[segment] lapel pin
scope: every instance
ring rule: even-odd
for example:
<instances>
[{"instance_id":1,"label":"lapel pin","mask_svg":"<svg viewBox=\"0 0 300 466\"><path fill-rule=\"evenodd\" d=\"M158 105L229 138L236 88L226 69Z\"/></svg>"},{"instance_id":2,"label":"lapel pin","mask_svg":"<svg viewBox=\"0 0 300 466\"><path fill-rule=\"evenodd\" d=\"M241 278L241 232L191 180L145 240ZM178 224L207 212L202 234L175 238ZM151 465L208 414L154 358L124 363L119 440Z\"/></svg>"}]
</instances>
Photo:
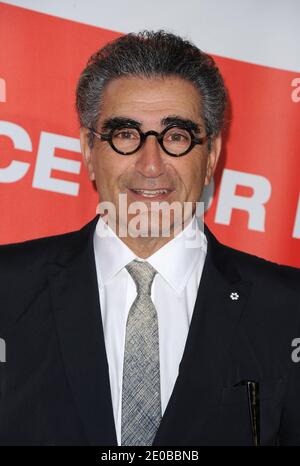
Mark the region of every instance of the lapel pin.
<instances>
[{"instance_id":1,"label":"lapel pin","mask_svg":"<svg viewBox=\"0 0 300 466\"><path fill-rule=\"evenodd\" d=\"M237 292L233 292L230 294L230 298L233 300L238 300L239 298L239 294Z\"/></svg>"}]
</instances>

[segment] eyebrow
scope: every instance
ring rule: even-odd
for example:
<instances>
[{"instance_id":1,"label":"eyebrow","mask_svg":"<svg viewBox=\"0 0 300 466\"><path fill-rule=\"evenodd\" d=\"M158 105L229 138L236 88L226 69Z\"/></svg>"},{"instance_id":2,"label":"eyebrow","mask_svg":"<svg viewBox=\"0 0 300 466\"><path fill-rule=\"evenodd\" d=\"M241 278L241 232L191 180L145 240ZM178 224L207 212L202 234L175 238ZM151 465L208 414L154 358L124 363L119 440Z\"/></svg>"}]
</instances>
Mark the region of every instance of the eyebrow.
<instances>
[{"instance_id":1,"label":"eyebrow","mask_svg":"<svg viewBox=\"0 0 300 466\"><path fill-rule=\"evenodd\" d=\"M141 129L142 122L125 116L123 117L118 116L105 119L100 130L105 131L119 128L123 126L129 126L135 128ZM163 118L160 122L163 127L166 127L170 125L177 125L182 126L196 133L200 133L200 128L199 124L192 120L176 115L170 115Z\"/></svg>"}]
</instances>

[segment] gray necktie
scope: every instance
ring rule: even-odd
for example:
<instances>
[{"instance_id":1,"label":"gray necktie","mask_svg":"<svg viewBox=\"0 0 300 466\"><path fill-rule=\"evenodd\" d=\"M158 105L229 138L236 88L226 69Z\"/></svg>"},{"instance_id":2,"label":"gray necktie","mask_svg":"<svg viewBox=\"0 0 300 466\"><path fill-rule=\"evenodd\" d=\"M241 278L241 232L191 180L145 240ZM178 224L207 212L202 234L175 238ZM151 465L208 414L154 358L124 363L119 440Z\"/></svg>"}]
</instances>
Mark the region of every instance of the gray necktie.
<instances>
[{"instance_id":1,"label":"gray necktie","mask_svg":"<svg viewBox=\"0 0 300 466\"><path fill-rule=\"evenodd\" d=\"M151 287L156 271L148 262L133 260L126 268L135 282L137 290L137 295L129 311L126 328L126 333L123 372L122 399L122 413L121 444L127 446L151 446L161 419L160 377L159 360L159 343L157 313L151 298Z\"/></svg>"}]
</instances>

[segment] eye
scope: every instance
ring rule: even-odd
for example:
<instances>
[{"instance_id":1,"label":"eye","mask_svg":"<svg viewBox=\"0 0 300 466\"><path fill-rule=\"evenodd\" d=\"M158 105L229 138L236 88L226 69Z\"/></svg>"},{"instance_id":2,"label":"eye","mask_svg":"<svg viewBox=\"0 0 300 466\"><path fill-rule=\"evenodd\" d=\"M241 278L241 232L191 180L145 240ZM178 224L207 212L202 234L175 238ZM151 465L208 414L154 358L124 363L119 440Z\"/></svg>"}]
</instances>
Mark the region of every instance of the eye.
<instances>
[{"instance_id":1,"label":"eye","mask_svg":"<svg viewBox=\"0 0 300 466\"><path fill-rule=\"evenodd\" d=\"M137 130L133 128L122 128L115 130L113 133L113 137L114 139L125 140L135 140L140 138L139 134Z\"/></svg>"},{"instance_id":2,"label":"eye","mask_svg":"<svg viewBox=\"0 0 300 466\"><path fill-rule=\"evenodd\" d=\"M190 141L191 137L189 133L186 129L182 128L175 127L170 129L165 133L164 140L169 142L170 143L185 143L189 141Z\"/></svg>"},{"instance_id":3,"label":"eye","mask_svg":"<svg viewBox=\"0 0 300 466\"><path fill-rule=\"evenodd\" d=\"M175 142L181 142L182 140L186 140L187 138L187 136L178 132L177 133L173 133L170 135L169 136L170 140L174 141Z\"/></svg>"}]
</instances>

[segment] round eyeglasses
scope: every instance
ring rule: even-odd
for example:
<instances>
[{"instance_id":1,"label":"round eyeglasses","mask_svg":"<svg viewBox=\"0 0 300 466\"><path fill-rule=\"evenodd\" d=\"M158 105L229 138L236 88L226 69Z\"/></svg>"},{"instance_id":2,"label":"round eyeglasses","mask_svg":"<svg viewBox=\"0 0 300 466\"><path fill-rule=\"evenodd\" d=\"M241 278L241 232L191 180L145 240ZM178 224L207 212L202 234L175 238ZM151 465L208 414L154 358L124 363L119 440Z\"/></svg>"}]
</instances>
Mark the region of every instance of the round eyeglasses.
<instances>
[{"instance_id":1,"label":"round eyeglasses","mask_svg":"<svg viewBox=\"0 0 300 466\"><path fill-rule=\"evenodd\" d=\"M192 150L196 144L203 144L209 139L208 135L201 137L196 137L190 129L176 125L169 125L161 133L151 130L144 133L138 127L126 126L112 129L109 133L105 134L98 133L92 128L88 128L92 134L102 141L108 141L113 150L122 155L130 155L138 151L144 144L148 136L155 136L162 149L169 155L175 157L179 157L185 155Z\"/></svg>"}]
</instances>

